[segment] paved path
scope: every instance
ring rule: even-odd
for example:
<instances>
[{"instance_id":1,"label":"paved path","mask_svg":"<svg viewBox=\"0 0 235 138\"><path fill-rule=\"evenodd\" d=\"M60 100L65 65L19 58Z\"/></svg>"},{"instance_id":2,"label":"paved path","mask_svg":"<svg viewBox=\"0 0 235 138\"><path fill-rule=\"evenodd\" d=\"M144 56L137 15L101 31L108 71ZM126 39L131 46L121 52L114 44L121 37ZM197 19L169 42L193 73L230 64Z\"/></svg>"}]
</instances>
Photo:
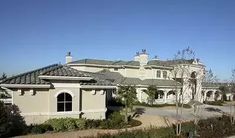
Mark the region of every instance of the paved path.
<instances>
[{"instance_id":1,"label":"paved path","mask_svg":"<svg viewBox=\"0 0 235 138\"><path fill-rule=\"evenodd\" d=\"M142 125L137 127L126 129L130 131L138 129L144 129L148 128L152 126L157 127L165 127L169 126L176 121L176 111L175 107L154 108L151 108L138 106L134 108L137 108L140 113L143 115L139 115L136 119L142 122ZM90 129L88 130L84 130L67 132L51 133L36 135L21 136L21 138L45 138L43 137L52 138L64 138L83 137L87 137L96 136L100 134L107 134L107 133L111 134L115 134L121 131L125 131L125 129L119 130L110 130L94 129ZM230 112L230 108L227 104L227 106L216 106L204 105L201 107L200 114L201 118L205 118L209 117L218 116L222 115L223 112ZM185 120L191 120L194 118L193 113L193 109L185 109L184 107L183 112L182 119ZM231 138L235 138L235 137L229 137ZM210 109L210 111L207 110Z\"/></svg>"}]
</instances>

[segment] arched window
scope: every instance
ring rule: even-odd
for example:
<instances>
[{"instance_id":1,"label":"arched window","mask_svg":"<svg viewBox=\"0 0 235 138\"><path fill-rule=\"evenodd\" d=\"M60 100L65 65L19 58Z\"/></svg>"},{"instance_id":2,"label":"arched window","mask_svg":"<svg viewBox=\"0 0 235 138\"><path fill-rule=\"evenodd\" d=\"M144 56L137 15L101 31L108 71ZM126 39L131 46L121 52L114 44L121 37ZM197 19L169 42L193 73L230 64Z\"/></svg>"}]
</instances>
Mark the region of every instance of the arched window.
<instances>
[{"instance_id":1,"label":"arched window","mask_svg":"<svg viewBox=\"0 0 235 138\"><path fill-rule=\"evenodd\" d=\"M72 111L72 96L70 94L66 93L60 93L57 97L57 111L60 112Z\"/></svg>"}]
</instances>

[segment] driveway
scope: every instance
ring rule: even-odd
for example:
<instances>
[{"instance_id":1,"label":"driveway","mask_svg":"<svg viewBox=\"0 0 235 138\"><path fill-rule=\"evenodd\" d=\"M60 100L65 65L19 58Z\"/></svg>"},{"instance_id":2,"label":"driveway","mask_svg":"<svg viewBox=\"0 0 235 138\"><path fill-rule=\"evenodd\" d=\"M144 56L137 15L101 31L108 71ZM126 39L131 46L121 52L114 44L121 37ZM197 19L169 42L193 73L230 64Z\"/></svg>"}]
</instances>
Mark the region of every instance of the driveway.
<instances>
[{"instance_id":1,"label":"driveway","mask_svg":"<svg viewBox=\"0 0 235 138\"><path fill-rule=\"evenodd\" d=\"M176 119L176 108L174 107L167 107L157 108L151 107L135 106L135 109L142 112L142 115L152 116L156 115L157 116L165 117L169 118ZM229 105L219 106L205 105L205 104L201 106L200 105L200 109L198 113L198 114L201 119L204 118L219 116L220 116L224 113L230 113L230 107ZM193 120L194 118L193 112L193 108L188 109L184 108L183 108L182 112L182 116L181 119L184 120Z\"/></svg>"}]
</instances>

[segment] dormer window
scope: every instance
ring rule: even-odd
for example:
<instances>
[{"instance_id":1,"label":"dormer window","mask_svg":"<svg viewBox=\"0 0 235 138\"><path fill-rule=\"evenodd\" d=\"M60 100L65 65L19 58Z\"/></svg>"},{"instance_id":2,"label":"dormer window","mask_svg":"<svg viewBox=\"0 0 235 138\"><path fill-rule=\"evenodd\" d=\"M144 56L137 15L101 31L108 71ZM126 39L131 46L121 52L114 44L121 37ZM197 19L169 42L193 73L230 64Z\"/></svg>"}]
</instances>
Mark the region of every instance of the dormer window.
<instances>
[{"instance_id":1,"label":"dormer window","mask_svg":"<svg viewBox=\"0 0 235 138\"><path fill-rule=\"evenodd\" d=\"M166 79L167 77L167 71L163 71L163 78Z\"/></svg>"},{"instance_id":2,"label":"dormer window","mask_svg":"<svg viewBox=\"0 0 235 138\"><path fill-rule=\"evenodd\" d=\"M161 71L159 69L157 72L157 76L156 74L157 78L161 78Z\"/></svg>"}]
</instances>

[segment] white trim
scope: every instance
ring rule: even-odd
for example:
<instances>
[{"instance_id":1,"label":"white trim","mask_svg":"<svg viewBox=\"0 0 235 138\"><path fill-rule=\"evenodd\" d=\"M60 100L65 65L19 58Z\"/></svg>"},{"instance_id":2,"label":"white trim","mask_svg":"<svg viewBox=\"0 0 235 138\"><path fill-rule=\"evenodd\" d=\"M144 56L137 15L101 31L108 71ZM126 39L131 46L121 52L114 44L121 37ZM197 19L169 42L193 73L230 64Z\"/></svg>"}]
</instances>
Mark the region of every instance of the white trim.
<instances>
[{"instance_id":1,"label":"white trim","mask_svg":"<svg viewBox=\"0 0 235 138\"><path fill-rule=\"evenodd\" d=\"M78 111L70 111L68 112L39 112L25 113L19 113L23 116L35 116L46 115L50 116L48 115L78 115L82 113Z\"/></svg>"},{"instance_id":2,"label":"white trim","mask_svg":"<svg viewBox=\"0 0 235 138\"><path fill-rule=\"evenodd\" d=\"M81 85L81 88L86 88L90 89L94 88L101 89L117 89L117 86L105 86L91 85Z\"/></svg>"},{"instance_id":3,"label":"white trim","mask_svg":"<svg viewBox=\"0 0 235 138\"><path fill-rule=\"evenodd\" d=\"M14 88L49 88L52 86L48 85L44 85L30 84L0 84L1 87Z\"/></svg>"},{"instance_id":4,"label":"white trim","mask_svg":"<svg viewBox=\"0 0 235 138\"><path fill-rule=\"evenodd\" d=\"M58 95L62 93L67 93L71 95L73 99L75 97L73 93L74 92L69 91L71 90L64 89L59 91L58 91L54 96L56 99Z\"/></svg>"},{"instance_id":5,"label":"white trim","mask_svg":"<svg viewBox=\"0 0 235 138\"><path fill-rule=\"evenodd\" d=\"M103 109L98 109L84 110L80 111L84 113L89 113L102 112L106 112L107 110L107 108Z\"/></svg>"},{"instance_id":6,"label":"white trim","mask_svg":"<svg viewBox=\"0 0 235 138\"><path fill-rule=\"evenodd\" d=\"M80 66L91 67L95 67L110 68L115 68L116 67L121 68L125 67L130 68L139 68L139 66L125 65L107 65L93 64L78 64L80 63L76 64L72 63L68 63L69 66Z\"/></svg>"},{"instance_id":7,"label":"white trim","mask_svg":"<svg viewBox=\"0 0 235 138\"><path fill-rule=\"evenodd\" d=\"M61 76L50 76L42 75L38 77L41 79L56 80L91 80L94 78L90 77L75 77Z\"/></svg>"},{"instance_id":8,"label":"white trim","mask_svg":"<svg viewBox=\"0 0 235 138\"><path fill-rule=\"evenodd\" d=\"M80 88L81 87L79 83L52 83L52 85L56 88Z\"/></svg>"}]
</instances>

